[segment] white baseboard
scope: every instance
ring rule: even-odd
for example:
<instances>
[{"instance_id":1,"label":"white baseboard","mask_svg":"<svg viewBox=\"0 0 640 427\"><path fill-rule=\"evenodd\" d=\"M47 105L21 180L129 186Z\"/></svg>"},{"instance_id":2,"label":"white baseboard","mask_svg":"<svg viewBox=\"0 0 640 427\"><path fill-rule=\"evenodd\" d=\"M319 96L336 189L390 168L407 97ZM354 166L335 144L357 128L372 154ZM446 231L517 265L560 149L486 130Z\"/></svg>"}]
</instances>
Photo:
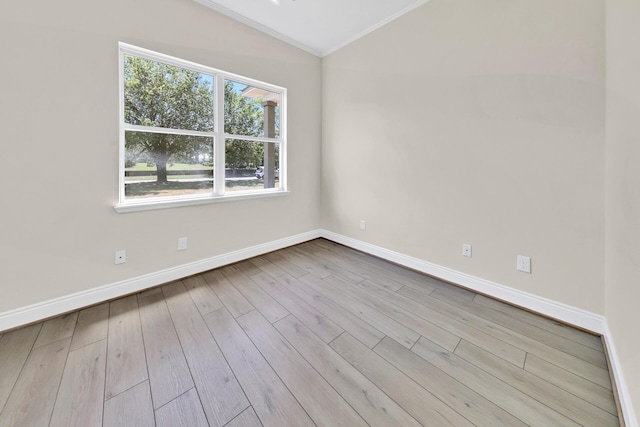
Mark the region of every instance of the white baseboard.
<instances>
[{"instance_id":1,"label":"white baseboard","mask_svg":"<svg viewBox=\"0 0 640 427\"><path fill-rule=\"evenodd\" d=\"M223 254L199 261L175 267L111 284L65 296L2 313L0 313L0 332L11 329L102 302L106 301L189 276L287 247L315 239L321 236L320 229L270 242Z\"/></svg>"},{"instance_id":2,"label":"white baseboard","mask_svg":"<svg viewBox=\"0 0 640 427\"><path fill-rule=\"evenodd\" d=\"M600 334L605 334L605 327L604 316L599 315L574 307L521 291L477 277L444 267L410 256L325 230L322 230L322 237L344 245L407 267L443 280L454 283L472 290L536 312L572 325Z\"/></svg>"},{"instance_id":3,"label":"white baseboard","mask_svg":"<svg viewBox=\"0 0 640 427\"><path fill-rule=\"evenodd\" d=\"M416 258L325 230L315 230L308 232L216 256L203 260L145 275L13 310L0 313L0 332L140 291L175 280L274 251L321 237L453 283L582 328L603 335L607 346L621 406L628 427L638 426L638 421L635 414L624 378L621 371L614 343L604 317L593 313L518 290L444 267Z\"/></svg>"},{"instance_id":4,"label":"white baseboard","mask_svg":"<svg viewBox=\"0 0 640 427\"><path fill-rule=\"evenodd\" d=\"M623 415L627 427L639 427L638 423L627 386L622 373L616 349L607 324L605 317L574 307L547 299L444 267L416 258L322 229L321 237L418 271L490 296L599 334L604 337Z\"/></svg>"},{"instance_id":5,"label":"white baseboard","mask_svg":"<svg viewBox=\"0 0 640 427\"><path fill-rule=\"evenodd\" d=\"M635 412L626 382L622 373L616 348L611 333L605 319L605 332L603 335L605 341L606 349L608 354L612 372L615 382L616 389L618 392L618 399L624 418L625 425L628 427L636 427L640 426L637 416Z\"/></svg>"}]
</instances>

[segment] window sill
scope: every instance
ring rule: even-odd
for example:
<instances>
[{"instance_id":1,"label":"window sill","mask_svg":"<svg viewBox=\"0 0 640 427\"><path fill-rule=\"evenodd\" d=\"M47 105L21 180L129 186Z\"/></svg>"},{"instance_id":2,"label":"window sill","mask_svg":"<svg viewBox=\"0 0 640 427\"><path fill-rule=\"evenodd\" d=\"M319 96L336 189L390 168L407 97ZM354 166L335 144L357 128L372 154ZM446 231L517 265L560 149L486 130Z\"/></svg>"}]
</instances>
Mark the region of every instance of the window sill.
<instances>
[{"instance_id":1,"label":"window sill","mask_svg":"<svg viewBox=\"0 0 640 427\"><path fill-rule=\"evenodd\" d=\"M239 192L236 194L226 194L223 196L211 196L201 197L179 198L168 200L165 199L161 200L156 199L144 201L138 201L119 204L113 207L117 213L123 213L152 210L175 208L187 206L201 205L215 203L244 200L273 197L286 196L290 192L283 190L275 190L273 191L262 191L258 193L254 192Z\"/></svg>"}]
</instances>

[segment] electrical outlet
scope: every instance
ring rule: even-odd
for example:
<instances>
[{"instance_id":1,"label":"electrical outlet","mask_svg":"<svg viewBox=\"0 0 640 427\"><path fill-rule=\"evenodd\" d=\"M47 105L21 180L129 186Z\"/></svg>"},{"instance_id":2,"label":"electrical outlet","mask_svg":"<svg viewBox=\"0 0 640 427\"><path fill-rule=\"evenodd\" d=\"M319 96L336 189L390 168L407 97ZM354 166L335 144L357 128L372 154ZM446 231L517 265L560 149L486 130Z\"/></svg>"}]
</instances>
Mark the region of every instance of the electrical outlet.
<instances>
[{"instance_id":1,"label":"electrical outlet","mask_svg":"<svg viewBox=\"0 0 640 427\"><path fill-rule=\"evenodd\" d=\"M366 221L364 220L360 220L360 229L362 230L366 230Z\"/></svg>"},{"instance_id":2,"label":"electrical outlet","mask_svg":"<svg viewBox=\"0 0 640 427\"><path fill-rule=\"evenodd\" d=\"M518 255L517 258L517 270L520 271L531 274L531 258L529 257Z\"/></svg>"},{"instance_id":3,"label":"electrical outlet","mask_svg":"<svg viewBox=\"0 0 640 427\"><path fill-rule=\"evenodd\" d=\"M468 244L463 244L462 253L463 256L468 257L472 257L472 245Z\"/></svg>"},{"instance_id":4,"label":"electrical outlet","mask_svg":"<svg viewBox=\"0 0 640 427\"><path fill-rule=\"evenodd\" d=\"M119 250L115 252L115 264L122 264L126 262L126 251L124 250Z\"/></svg>"},{"instance_id":5,"label":"electrical outlet","mask_svg":"<svg viewBox=\"0 0 640 427\"><path fill-rule=\"evenodd\" d=\"M187 237L183 237L178 239L178 248L177 246L178 251L186 250L188 246L187 241Z\"/></svg>"}]
</instances>

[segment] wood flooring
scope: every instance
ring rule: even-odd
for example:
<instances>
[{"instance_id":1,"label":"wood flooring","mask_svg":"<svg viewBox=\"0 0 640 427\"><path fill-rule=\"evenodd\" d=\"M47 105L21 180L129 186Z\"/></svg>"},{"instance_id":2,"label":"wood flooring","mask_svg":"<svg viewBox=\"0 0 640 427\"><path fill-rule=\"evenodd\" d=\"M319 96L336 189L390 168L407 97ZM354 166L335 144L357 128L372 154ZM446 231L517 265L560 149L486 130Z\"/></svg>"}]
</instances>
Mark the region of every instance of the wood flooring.
<instances>
[{"instance_id":1,"label":"wood flooring","mask_svg":"<svg viewBox=\"0 0 640 427\"><path fill-rule=\"evenodd\" d=\"M0 335L0 426L232 426L620 426L601 338L325 240L319 239L181 280Z\"/></svg>"}]
</instances>

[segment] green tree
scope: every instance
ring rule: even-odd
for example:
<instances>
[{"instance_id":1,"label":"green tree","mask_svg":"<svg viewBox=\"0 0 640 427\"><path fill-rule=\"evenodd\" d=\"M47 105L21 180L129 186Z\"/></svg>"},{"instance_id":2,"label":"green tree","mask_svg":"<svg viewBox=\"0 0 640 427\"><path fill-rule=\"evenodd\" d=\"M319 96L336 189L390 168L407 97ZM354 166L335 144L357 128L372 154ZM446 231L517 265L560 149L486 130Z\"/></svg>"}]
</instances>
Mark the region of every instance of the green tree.
<instances>
[{"instance_id":1,"label":"green tree","mask_svg":"<svg viewBox=\"0 0 640 427\"><path fill-rule=\"evenodd\" d=\"M138 57L125 56L124 75L125 121L129 124L162 128L202 131L213 131L213 108L214 102L212 80L201 73ZM197 158L199 153L212 151L212 139L200 136L175 135L167 133L157 133L138 131L131 131L126 134L126 153L136 157L145 155L154 161L157 171L157 183L167 183L167 163L188 158Z\"/></svg>"},{"instance_id":2,"label":"green tree","mask_svg":"<svg viewBox=\"0 0 640 427\"><path fill-rule=\"evenodd\" d=\"M250 136L262 136L264 132L263 128L264 112L260 100L244 97L231 81L225 81L225 98L224 107L225 133L237 135ZM263 154L263 144L255 142L234 139L227 140L225 160L229 168L235 169L250 164L257 165L262 164Z\"/></svg>"}]
</instances>

